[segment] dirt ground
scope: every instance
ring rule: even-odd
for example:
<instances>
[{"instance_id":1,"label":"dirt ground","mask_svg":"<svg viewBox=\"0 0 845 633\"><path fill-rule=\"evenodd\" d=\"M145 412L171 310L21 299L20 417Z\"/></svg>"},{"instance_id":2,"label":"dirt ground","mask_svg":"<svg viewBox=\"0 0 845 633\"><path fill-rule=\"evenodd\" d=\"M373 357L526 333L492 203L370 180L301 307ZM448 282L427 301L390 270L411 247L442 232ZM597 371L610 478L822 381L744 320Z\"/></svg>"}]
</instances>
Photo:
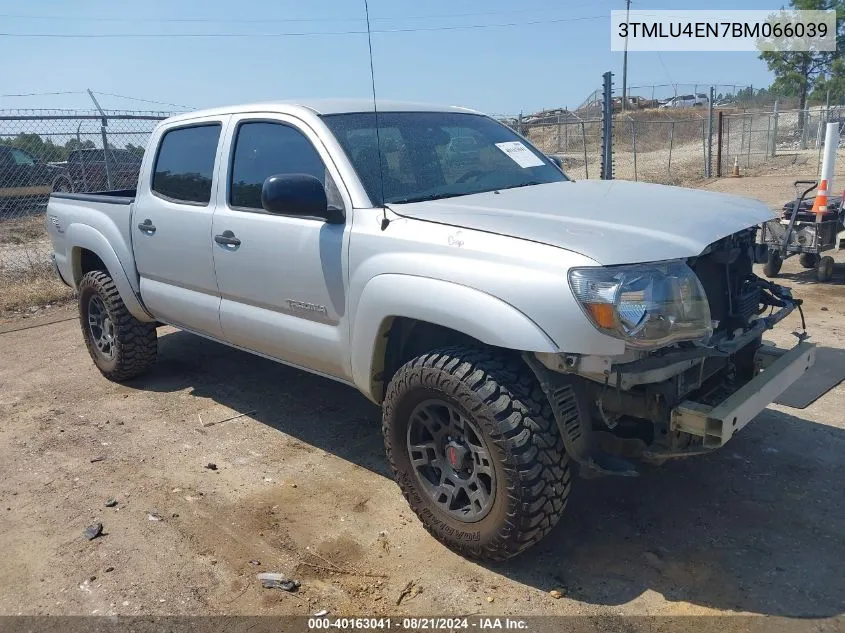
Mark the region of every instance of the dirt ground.
<instances>
[{"instance_id":1,"label":"dirt ground","mask_svg":"<svg viewBox=\"0 0 845 633\"><path fill-rule=\"evenodd\" d=\"M718 453L650 469L633 479L576 480L565 517L540 546L501 566L481 566L454 555L425 533L387 474L379 426L380 410L347 387L168 328L160 329L159 364L152 374L122 386L105 381L90 362L71 308L43 316L0 326L0 552L0 614L308 614L324 608L334 615L421 614L752 614L825 617L845 614L845 421L845 389L840 385L803 410L773 405ZM818 346L842 348L845 307L845 256L830 284L819 284L792 259L785 264L783 277L806 302L807 327ZM791 195L785 181L748 178L712 183L710 189L748 193L777 205ZM298 594L263 589L254 576L259 571L278 571L302 581ZM789 346L799 322L795 314L767 338ZM82 530L99 520L104 536L86 541Z\"/></svg>"}]
</instances>

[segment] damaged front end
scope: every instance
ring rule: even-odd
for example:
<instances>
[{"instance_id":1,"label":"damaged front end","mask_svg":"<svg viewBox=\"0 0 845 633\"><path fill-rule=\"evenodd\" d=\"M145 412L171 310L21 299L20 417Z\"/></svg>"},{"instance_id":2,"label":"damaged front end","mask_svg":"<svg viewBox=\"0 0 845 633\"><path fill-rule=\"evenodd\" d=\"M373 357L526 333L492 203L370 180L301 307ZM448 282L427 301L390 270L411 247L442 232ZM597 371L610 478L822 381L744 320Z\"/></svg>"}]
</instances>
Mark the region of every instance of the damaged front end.
<instances>
[{"instance_id":1,"label":"damaged front end","mask_svg":"<svg viewBox=\"0 0 845 633\"><path fill-rule=\"evenodd\" d=\"M636 474L629 458L659 463L668 459L705 453L723 445L806 371L814 362L814 346L806 341L806 332L796 333L799 343L789 351L762 344L762 334L801 306L801 300L793 298L790 289L759 278L752 272L755 232L752 227L711 244L702 254L684 263L697 279L696 288L676 290L675 302L688 301L689 307L676 309L643 299L644 313L653 306L669 315L654 320L651 334L672 336L671 319L681 322L689 313L687 328L701 328L699 307L694 304L696 293L703 294L709 307L709 329L694 340L675 341L655 349L648 349L648 340L628 340L625 355L609 357L557 354L537 354L526 357L552 404L568 453L580 464L582 475ZM618 336L636 335L640 331L630 326ZM590 287L594 295L600 295L603 287L597 282ZM638 311L628 305L619 321ZM616 299L626 289L615 287Z\"/></svg>"}]
</instances>

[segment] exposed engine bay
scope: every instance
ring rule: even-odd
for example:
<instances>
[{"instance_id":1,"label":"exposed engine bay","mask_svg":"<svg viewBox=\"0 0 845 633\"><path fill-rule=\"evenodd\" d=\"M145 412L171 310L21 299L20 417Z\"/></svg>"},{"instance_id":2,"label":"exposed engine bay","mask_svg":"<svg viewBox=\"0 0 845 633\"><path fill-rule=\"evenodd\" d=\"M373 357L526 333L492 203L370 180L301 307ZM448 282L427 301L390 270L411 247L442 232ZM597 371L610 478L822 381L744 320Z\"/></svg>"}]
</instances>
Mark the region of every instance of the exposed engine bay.
<instances>
[{"instance_id":1,"label":"exposed engine bay","mask_svg":"<svg viewBox=\"0 0 845 633\"><path fill-rule=\"evenodd\" d=\"M791 290L760 278L753 273L756 227L752 227L712 243L702 254L686 261L698 278L709 302L713 331L706 341L683 341L650 351L630 349L622 356L607 358L567 356L552 358L536 357L545 369L534 368L559 415L568 449L585 458L581 461L602 472L600 455L645 459L652 462L704 452L721 445L748 420L739 420L751 410L748 406L737 415L727 411L727 424L716 416L725 402L736 408L742 404L740 397L731 398L786 352L762 345L762 334L796 309L801 310L801 301L792 297ZM799 344L807 337L805 332L798 334ZM793 365L804 363L803 358L791 361ZM775 371L766 376L774 381ZM769 402L753 412L752 417Z\"/></svg>"}]
</instances>

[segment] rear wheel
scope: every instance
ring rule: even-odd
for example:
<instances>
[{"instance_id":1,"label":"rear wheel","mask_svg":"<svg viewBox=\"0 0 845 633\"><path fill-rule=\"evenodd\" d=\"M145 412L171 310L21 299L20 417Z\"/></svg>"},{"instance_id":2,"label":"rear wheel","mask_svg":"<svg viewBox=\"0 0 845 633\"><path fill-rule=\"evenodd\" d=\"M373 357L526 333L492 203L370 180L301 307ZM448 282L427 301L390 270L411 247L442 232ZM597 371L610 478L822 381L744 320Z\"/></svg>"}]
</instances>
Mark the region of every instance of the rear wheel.
<instances>
[{"instance_id":1,"label":"rear wheel","mask_svg":"<svg viewBox=\"0 0 845 633\"><path fill-rule=\"evenodd\" d=\"M92 271L85 274L79 284L79 306L80 322L85 342L92 360L105 377L114 381L124 381L144 373L155 363L157 348L156 328L154 323L141 322L129 313L117 290L111 277L104 271Z\"/></svg>"},{"instance_id":2,"label":"rear wheel","mask_svg":"<svg viewBox=\"0 0 845 633\"><path fill-rule=\"evenodd\" d=\"M799 262L801 266L808 269L813 268L818 264L819 258L817 254L811 253L802 253L799 257Z\"/></svg>"},{"instance_id":3,"label":"rear wheel","mask_svg":"<svg viewBox=\"0 0 845 633\"><path fill-rule=\"evenodd\" d=\"M404 496L427 530L436 538L458 553L479 559L502 560L522 552L545 536L558 521L564 509L570 489L570 467L551 408L536 379L518 358L509 359L482 349L451 347L420 356L403 365L389 384L384 404L383 430L389 463Z\"/></svg>"},{"instance_id":4,"label":"rear wheel","mask_svg":"<svg viewBox=\"0 0 845 633\"><path fill-rule=\"evenodd\" d=\"M70 181L62 177L55 180L52 186L52 191L58 193L68 193L72 192L72 187Z\"/></svg>"},{"instance_id":5,"label":"rear wheel","mask_svg":"<svg viewBox=\"0 0 845 633\"><path fill-rule=\"evenodd\" d=\"M764 266L764 274L768 277L772 278L777 277L781 269L782 263L782 259L780 253L777 251L770 251L766 262Z\"/></svg>"}]
</instances>

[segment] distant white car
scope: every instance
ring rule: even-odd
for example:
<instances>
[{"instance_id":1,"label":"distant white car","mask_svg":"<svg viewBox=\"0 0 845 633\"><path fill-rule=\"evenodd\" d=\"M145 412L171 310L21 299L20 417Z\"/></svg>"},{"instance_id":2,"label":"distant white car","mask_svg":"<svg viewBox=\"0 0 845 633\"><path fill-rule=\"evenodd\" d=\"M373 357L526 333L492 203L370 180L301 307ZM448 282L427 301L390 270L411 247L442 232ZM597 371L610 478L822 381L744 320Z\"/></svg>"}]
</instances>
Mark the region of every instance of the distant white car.
<instances>
[{"instance_id":1,"label":"distant white car","mask_svg":"<svg viewBox=\"0 0 845 633\"><path fill-rule=\"evenodd\" d=\"M677 96L664 103L660 106L661 109L668 108L686 108L709 105L709 98L704 94L698 93L700 94L694 94Z\"/></svg>"}]
</instances>

